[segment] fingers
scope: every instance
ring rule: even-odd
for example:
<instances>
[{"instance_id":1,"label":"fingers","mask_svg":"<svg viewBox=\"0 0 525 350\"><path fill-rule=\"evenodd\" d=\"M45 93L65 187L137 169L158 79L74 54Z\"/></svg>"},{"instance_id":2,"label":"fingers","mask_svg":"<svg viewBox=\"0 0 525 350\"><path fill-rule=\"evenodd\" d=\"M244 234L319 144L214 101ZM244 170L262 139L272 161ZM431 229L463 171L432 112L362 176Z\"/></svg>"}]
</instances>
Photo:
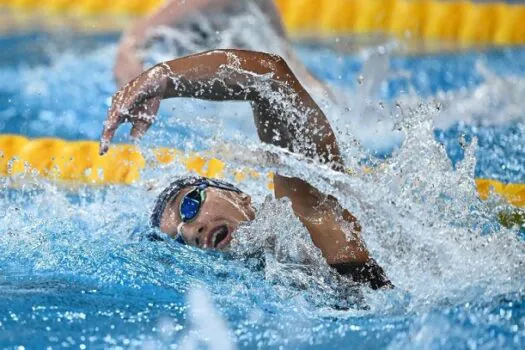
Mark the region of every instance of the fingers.
<instances>
[{"instance_id":1,"label":"fingers","mask_svg":"<svg viewBox=\"0 0 525 350\"><path fill-rule=\"evenodd\" d=\"M114 95L111 106L106 119L101 137L99 153L102 155L108 151L110 143L114 136L116 131L121 124L125 122L130 122L133 126L131 132L132 138L137 139L141 137L149 128L154 121L160 104L160 98L158 95L149 97L145 91L154 92L147 89L149 83L155 83L155 81L150 82L139 77L121 89Z\"/></svg>"},{"instance_id":2,"label":"fingers","mask_svg":"<svg viewBox=\"0 0 525 350\"><path fill-rule=\"evenodd\" d=\"M109 119L104 122L104 126L101 138L99 149L99 153L100 155L104 155L108 151L110 142L111 142L118 127L119 123L117 123L113 122Z\"/></svg>"},{"instance_id":3,"label":"fingers","mask_svg":"<svg viewBox=\"0 0 525 350\"><path fill-rule=\"evenodd\" d=\"M119 90L112 98L112 104L108 112L104 125L101 137L99 149L99 154L104 155L108 151L110 142L113 138L116 131L119 126L123 122L123 118L120 111L122 105L124 101L123 91Z\"/></svg>"},{"instance_id":4,"label":"fingers","mask_svg":"<svg viewBox=\"0 0 525 350\"><path fill-rule=\"evenodd\" d=\"M139 113L141 113L147 116L151 119L152 123L155 119L160 105L160 98L156 97L146 101L143 105L139 111Z\"/></svg>"},{"instance_id":5,"label":"fingers","mask_svg":"<svg viewBox=\"0 0 525 350\"><path fill-rule=\"evenodd\" d=\"M136 141L140 139L147 131L151 125L151 122L148 121L138 120L134 122L130 133L132 139Z\"/></svg>"},{"instance_id":6,"label":"fingers","mask_svg":"<svg viewBox=\"0 0 525 350\"><path fill-rule=\"evenodd\" d=\"M160 101L158 98L154 98L147 101L141 106L136 110L137 116L131 121L133 125L130 135L131 135L132 139L137 140L141 138L146 132L155 120L157 112L159 107Z\"/></svg>"}]
</instances>

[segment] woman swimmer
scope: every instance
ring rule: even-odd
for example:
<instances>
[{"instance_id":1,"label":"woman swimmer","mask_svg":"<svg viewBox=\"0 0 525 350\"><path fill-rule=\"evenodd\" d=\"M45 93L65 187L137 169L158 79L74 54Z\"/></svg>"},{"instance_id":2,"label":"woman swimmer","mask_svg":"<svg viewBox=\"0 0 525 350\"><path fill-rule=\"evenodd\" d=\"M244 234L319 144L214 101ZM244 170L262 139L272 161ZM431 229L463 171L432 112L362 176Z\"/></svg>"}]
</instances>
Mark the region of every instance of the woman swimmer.
<instances>
[{"instance_id":1,"label":"woman swimmer","mask_svg":"<svg viewBox=\"0 0 525 350\"><path fill-rule=\"evenodd\" d=\"M324 113L299 82L286 63L281 57L265 53L231 49L210 51L159 64L146 71L119 90L113 97L101 138L100 153L106 153L115 132L121 123L128 122L132 124L131 136L136 139L143 135L154 121L161 100L174 97L187 97L217 101L248 101L251 105L260 141L281 147L327 165L338 171L343 171L344 166L335 135ZM205 178L191 177L175 181L158 197L150 223L165 233L189 245L205 249L226 250L232 239L232 235L241 223L253 220L256 215L249 196L230 184ZM319 248L327 262L340 273L351 276L354 281L367 284L374 289L392 286L382 269L371 257L360 236L361 229L357 219L340 205L336 198L322 193L302 179L275 174L274 181L276 198L286 197L290 199L294 213L309 231L313 243Z\"/></svg>"},{"instance_id":2,"label":"woman swimmer","mask_svg":"<svg viewBox=\"0 0 525 350\"><path fill-rule=\"evenodd\" d=\"M114 71L117 82L120 87L143 72L143 63L139 52L146 47L160 41L165 42L166 46L163 50L171 57L180 57L199 52L224 47L253 50L277 52L285 57L302 82L308 87L334 98L331 91L310 74L307 69L296 56L290 45L278 11L273 0L190 0L167 0L163 6L149 16L139 20L128 30L123 34L119 44Z\"/></svg>"}]
</instances>

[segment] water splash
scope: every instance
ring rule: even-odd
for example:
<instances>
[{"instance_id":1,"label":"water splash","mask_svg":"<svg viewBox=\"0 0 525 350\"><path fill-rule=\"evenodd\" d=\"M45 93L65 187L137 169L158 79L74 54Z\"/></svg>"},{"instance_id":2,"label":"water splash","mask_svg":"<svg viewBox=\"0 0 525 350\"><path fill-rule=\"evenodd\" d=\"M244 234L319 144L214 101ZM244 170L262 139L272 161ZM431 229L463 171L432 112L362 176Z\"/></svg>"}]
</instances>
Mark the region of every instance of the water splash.
<instances>
[{"instance_id":1,"label":"water splash","mask_svg":"<svg viewBox=\"0 0 525 350\"><path fill-rule=\"evenodd\" d=\"M211 301L209 294L203 288L195 288L190 291L188 298L190 317L193 328L180 346L185 350L192 350L201 348L200 344L206 345L206 348L213 350L234 350L236 347L230 336L228 327L223 319L217 313Z\"/></svg>"},{"instance_id":2,"label":"water splash","mask_svg":"<svg viewBox=\"0 0 525 350\"><path fill-rule=\"evenodd\" d=\"M270 347L342 347L361 341L372 346L409 347L413 340L417 346L450 345L454 341L477 346L523 345L523 275L524 247L514 231L499 227L495 214L504 206L500 201L480 202L473 185L474 169L482 141L462 142L466 158L454 166L434 134L435 122L450 120L484 124L497 114L499 121L522 120L523 113L519 98L523 79L483 71L486 81L471 89L453 91L426 98L407 93L394 101L378 101L378 94L406 72L392 72L393 56L370 61L363 75L363 89L354 94L356 78L343 78L348 94L343 106L324 106L338 133L347 165L354 170L352 176L340 174L255 142L250 109L188 104L186 110L164 104L162 112L165 117L145 145L159 142L189 149L215 147L225 136L235 135L235 127L241 119L252 139L233 136L233 143L247 148L230 157L231 167L254 167L261 171L277 170L283 174L304 177L324 192L335 196L360 219L366 244L397 287L392 291L374 292L343 282L326 266L301 223L293 215L288 202L267 200L268 193L262 180L251 179L241 184L258 205L258 220L238 232L235 252L241 259L206 253L169 242L150 242L141 238L147 230L148 212L157 193L174 177L185 175L183 167L176 165L144 171L142 182L130 187L80 188L71 191L59 185L42 181L35 185L9 190L9 180L0 180L0 253L2 299L0 308L7 311L0 318L0 342L14 345L16 336L31 328L34 346L60 346L86 344L111 347L166 347L183 342L182 336L190 327L184 295L201 283L213 294L218 313L224 315L239 348ZM109 46L84 56L66 54L55 57L50 67L22 67L0 71L2 79L11 83L1 91L15 99L0 108L3 131L58 134L71 138L97 138L113 86L110 61L115 47ZM174 139L172 131L181 123L181 115L197 115L201 118L184 122L181 132L187 136ZM322 59L320 69L346 69L355 62L347 58L338 66ZM390 158L378 161L370 149L394 149ZM518 123L516 140L507 142L502 152L523 140L523 125ZM444 343L429 334L444 327L450 331ZM494 323L505 339L501 341L487 338ZM71 73L81 67L90 72L83 80ZM517 163L516 174L524 174L523 164ZM217 121L216 115L226 115L224 125ZM372 172L363 170L363 164L372 165ZM71 325L71 333L64 329L63 324ZM306 60L319 56L304 54Z\"/></svg>"},{"instance_id":3,"label":"water splash","mask_svg":"<svg viewBox=\"0 0 525 350\"><path fill-rule=\"evenodd\" d=\"M370 174L358 171L353 178L305 167L294 160L290 160L283 173L288 175L305 176L321 190L338 197L361 222L363 229L363 236L373 254L385 267L387 273L398 288L410 292L411 298L409 309L422 307L426 304L444 300L448 302L466 300L480 294L497 295L503 291L510 292L519 288L520 272L523 268L524 247L514 232L500 227L496 224L495 213L489 206L478 199L474 184L475 142L467 147L465 161L454 169L443 147L434 140L432 122L432 106L421 106L420 110L412 111L401 121L401 127L406 133L405 141L399 150Z\"/></svg>"}]
</instances>

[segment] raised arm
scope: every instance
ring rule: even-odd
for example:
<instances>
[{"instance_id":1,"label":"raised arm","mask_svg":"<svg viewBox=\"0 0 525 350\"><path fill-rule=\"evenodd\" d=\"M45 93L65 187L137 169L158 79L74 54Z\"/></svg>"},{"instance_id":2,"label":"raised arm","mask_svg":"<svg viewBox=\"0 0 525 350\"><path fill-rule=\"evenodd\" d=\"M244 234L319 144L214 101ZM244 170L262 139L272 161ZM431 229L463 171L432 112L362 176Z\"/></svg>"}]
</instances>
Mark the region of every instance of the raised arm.
<instances>
[{"instance_id":1,"label":"raised arm","mask_svg":"<svg viewBox=\"0 0 525 350\"><path fill-rule=\"evenodd\" d=\"M174 60L156 65L136 78L118 91L114 98L104 129L100 152L105 153L117 127L126 120L133 124L132 137L139 137L146 131L154 120L161 99L177 97L189 97L208 100L221 101L231 100L251 102L258 134L262 142L273 144L303 155L331 165L335 170L343 170L343 164L335 135L325 115L312 98L298 81L286 63L281 57L265 53L237 50L215 50Z\"/></svg>"},{"instance_id":2,"label":"raised arm","mask_svg":"<svg viewBox=\"0 0 525 350\"><path fill-rule=\"evenodd\" d=\"M101 154L105 153L118 126L126 121L133 124L131 135L136 138L144 134L154 121L161 99L175 97L188 97L218 101L250 101L259 136L262 141L279 146L329 165L335 170L342 171L344 166L334 133L326 117L312 98L301 85L282 58L264 53L234 50L217 50L178 59L158 65L145 72L118 91L115 95L105 123L101 143ZM341 273L350 275L355 281L368 283L372 288L391 286L383 271L370 256L360 236L360 227L355 217L341 207L335 198L325 195L303 180L276 174L274 178L276 198L286 197L291 200L294 212L308 230L314 243L321 251L327 262Z\"/></svg>"}]
</instances>

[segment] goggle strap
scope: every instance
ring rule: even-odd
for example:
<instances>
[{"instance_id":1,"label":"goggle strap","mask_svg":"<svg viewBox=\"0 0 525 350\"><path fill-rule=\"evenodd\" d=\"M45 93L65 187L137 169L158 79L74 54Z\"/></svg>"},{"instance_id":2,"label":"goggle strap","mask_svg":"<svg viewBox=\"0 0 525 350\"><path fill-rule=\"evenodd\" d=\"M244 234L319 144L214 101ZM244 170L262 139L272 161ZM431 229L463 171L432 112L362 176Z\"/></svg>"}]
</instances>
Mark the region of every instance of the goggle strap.
<instances>
[{"instance_id":1,"label":"goggle strap","mask_svg":"<svg viewBox=\"0 0 525 350\"><path fill-rule=\"evenodd\" d=\"M184 224L184 222L181 222L177 227L177 236L175 240L180 243L186 244L185 243L182 232L182 227Z\"/></svg>"}]
</instances>

